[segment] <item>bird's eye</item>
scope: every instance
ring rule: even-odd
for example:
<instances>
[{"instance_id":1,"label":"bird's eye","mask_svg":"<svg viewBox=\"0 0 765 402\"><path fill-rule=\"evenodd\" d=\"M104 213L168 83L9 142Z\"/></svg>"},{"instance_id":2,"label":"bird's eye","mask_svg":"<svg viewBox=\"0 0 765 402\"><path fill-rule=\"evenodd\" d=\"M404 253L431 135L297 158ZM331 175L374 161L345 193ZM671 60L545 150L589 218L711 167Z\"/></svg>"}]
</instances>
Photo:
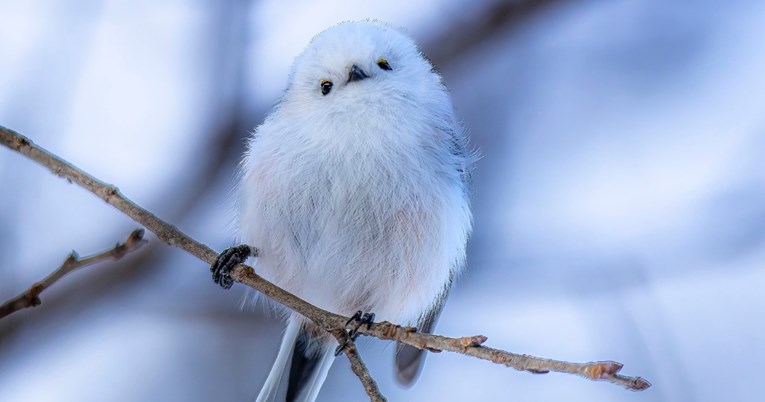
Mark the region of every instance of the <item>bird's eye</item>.
<instances>
[{"instance_id":1,"label":"bird's eye","mask_svg":"<svg viewBox=\"0 0 765 402\"><path fill-rule=\"evenodd\" d=\"M334 84L330 81L325 79L321 81L321 91L322 95L327 95L331 90Z\"/></svg>"},{"instance_id":2,"label":"bird's eye","mask_svg":"<svg viewBox=\"0 0 765 402\"><path fill-rule=\"evenodd\" d=\"M377 65L382 69L388 71L392 70L391 66L385 58L381 58L377 60Z\"/></svg>"}]
</instances>

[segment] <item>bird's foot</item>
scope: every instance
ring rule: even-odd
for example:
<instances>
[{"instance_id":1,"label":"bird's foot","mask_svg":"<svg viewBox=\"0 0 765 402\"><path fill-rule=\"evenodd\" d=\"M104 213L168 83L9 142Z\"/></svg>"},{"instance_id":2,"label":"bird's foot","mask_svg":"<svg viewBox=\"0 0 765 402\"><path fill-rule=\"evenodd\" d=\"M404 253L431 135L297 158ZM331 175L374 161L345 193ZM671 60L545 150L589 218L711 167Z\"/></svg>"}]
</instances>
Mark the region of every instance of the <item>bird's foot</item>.
<instances>
[{"instance_id":1,"label":"bird's foot","mask_svg":"<svg viewBox=\"0 0 765 402\"><path fill-rule=\"evenodd\" d=\"M231 247L224 250L217 258L215 262L210 268L213 281L225 289L231 288L234 282L233 278L231 277L230 272L236 265L244 262L251 256L257 256L257 250L247 245L243 244L237 246Z\"/></svg>"},{"instance_id":2,"label":"bird's foot","mask_svg":"<svg viewBox=\"0 0 765 402\"><path fill-rule=\"evenodd\" d=\"M348 336L350 340L354 341L359 337L359 332L358 332L362 325L366 324L368 330L371 326L374 321L375 315L374 313L364 313L359 310L347 321L345 325L346 327L350 324L355 321L356 325L348 332ZM339 346L338 346L335 352L335 356L339 355L348 345L348 342L346 342Z\"/></svg>"}]
</instances>

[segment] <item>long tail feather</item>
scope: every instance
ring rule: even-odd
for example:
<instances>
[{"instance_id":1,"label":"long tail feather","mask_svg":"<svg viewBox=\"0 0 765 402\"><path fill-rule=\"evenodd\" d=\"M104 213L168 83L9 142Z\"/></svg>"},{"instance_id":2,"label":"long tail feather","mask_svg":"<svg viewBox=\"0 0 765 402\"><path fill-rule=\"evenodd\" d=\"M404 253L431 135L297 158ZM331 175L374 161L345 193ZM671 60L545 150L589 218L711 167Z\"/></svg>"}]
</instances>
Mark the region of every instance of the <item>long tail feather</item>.
<instances>
[{"instance_id":1,"label":"long tail feather","mask_svg":"<svg viewBox=\"0 0 765 402\"><path fill-rule=\"evenodd\" d=\"M294 347L299 335L301 324L299 321L291 318L284 334L277 357L269 374L255 402L276 402L283 379L286 375L287 371L287 365L290 361L293 353Z\"/></svg>"},{"instance_id":2,"label":"long tail feather","mask_svg":"<svg viewBox=\"0 0 765 402\"><path fill-rule=\"evenodd\" d=\"M290 317L276 360L255 402L275 402L279 401L298 402L311 402L315 401L326 378L334 359L334 349L337 343L331 340L314 340L302 327L301 319L294 317Z\"/></svg>"},{"instance_id":3,"label":"long tail feather","mask_svg":"<svg viewBox=\"0 0 765 402\"><path fill-rule=\"evenodd\" d=\"M287 402L312 402L316 400L320 390L327 376L331 366L335 359L334 352L336 342L329 343L325 342L320 345L321 350L317 352L315 349L317 346L304 342L299 341L295 346L292 358L292 366L290 370L290 377L287 398Z\"/></svg>"}]
</instances>

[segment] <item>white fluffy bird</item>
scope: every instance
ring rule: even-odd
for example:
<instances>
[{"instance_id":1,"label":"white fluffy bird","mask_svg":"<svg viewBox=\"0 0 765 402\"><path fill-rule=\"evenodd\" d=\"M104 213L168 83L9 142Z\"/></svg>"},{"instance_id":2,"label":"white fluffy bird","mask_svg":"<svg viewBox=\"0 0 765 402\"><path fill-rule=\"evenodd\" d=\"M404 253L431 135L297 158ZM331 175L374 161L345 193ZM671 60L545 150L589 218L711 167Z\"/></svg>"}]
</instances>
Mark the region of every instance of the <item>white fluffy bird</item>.
<instances>
[{"instance_id":1,"label":"white fluffy bird","mask_svg":"<svg viewBox=\"0 0 765 402\"><path fill-rule=\"evenodd\" d=\"M251 247L259 249L256 271L266 279L320 308L350 317L357 311L374 312L378 319L417 326L420 330L431 332L453 280L464 266L466 242L472 227L467 178L470 156L466 151L466 136L454 114L450 97L439 76L410 37L385 24L367 21L342 23L318 34L295 60L284 97L253 135L244 159L240 189L239 222L242 245L226 250L212 268L215 282L230 288L229 268L248 257ZM332 364L337 341L297 313L285 311L288 323L278 355L257 400L314 401ZM421 365L423 351L399 344L396 354L397 378L406 385L413 382Z\"/></svg>"}]
</instances>

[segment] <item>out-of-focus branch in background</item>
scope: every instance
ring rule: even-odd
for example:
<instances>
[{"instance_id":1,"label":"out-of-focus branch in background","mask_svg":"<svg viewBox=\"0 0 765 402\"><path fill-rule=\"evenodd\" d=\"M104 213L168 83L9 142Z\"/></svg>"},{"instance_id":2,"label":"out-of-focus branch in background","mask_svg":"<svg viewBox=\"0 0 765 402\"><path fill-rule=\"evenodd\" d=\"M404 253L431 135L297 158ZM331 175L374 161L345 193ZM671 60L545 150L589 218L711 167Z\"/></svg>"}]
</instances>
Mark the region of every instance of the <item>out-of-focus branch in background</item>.
<instances>
[{"instance_id":1,"label":"out-of-focus branch in background","mask_svg":"<svg viewBox=\"0 0 765 402\"><path fill-rule=\"evenodd\" d=\"M509 1L500 0L495 2L487 7L478 15L461 22L450 24L448 28L430 42L423 44L424 52L436 67L447 65L454 61L459 59L468 51L494 38L510 29L520 26L541 13L561 4L564 0L531 0Z\"/></svg>"},{"instance_id":2,"label":"out-of-focus branch in background","mask_svg":"<svg viewBox=\"0 0 765 402\"><path fill-rule=\"evenodd\" d=\"M244 139L248 132L261 118L260 114L245 110L243 77L246 50L250 39L245 33L248 12L251 0L238 0L218 3L210 8L212 22L209 34L203 36L209 39L212 57L204 56L203 61L211 63L208 67L211 72L207 97L212 105L218 105L226 112L213 121L206 135L199 136L207 142L199 147L206 152L194 158L195 169L190 169L185 172L196 176L188 181L191 185L181 191L176 187L168 186L168 190L157 195L156 200L167 208L168 219L177 222L184 222L196 209L204 198L204 193L214 186L216 180L226 179L230 177L244 148ZM31 325L38 319L43 321L63 310L71 309L79 301L77 296L86 291L91 301L114 294L116 290L130 288L142 283L157 270L150 269L161 265L161 260L166 257L160 244L150 243L144 247L142 252L127 262L120 261L108 270L102 270L67 284L71 291L58 292L46 297L48 308L21 320L10 319L0 322L0 346L24 327ZM92 25L101 17L101 13L93 12L79 18ZM18 100L12 105L27 105L19 110L32 110L25 101ZM82 60L78 59L78 65L67 71L75 75ZM57 84L77 82L73 79L56 80ZM72 41L82 50L81 41ZM65 95L69 88L63 88L61 95ZM172 205L167 205L166 200L172 200ZM24 95L25 91L19 90L19 94ZM56 105L68 104L60 101Z\"/></svg>"},{"instance_id":3,"label":"out-of-focus branch in background","mask_svg":"<svg viewBox=\"0 0 765 402\"><path fill-rule=\"evenodd\" d=\"M2 304L0 307L0 319L19 310L40 305L41 301L38 296L46 289L68 274L80 269L109 259L118 260L127 254L138 249L147 242L143 239L144 229L135 229L128 237L124 243L119 243L113 248L109 250L83 258L80 258L76 252L72 251L63 263L54 271L41 281L35 283L24 292Z\"/></svg>"}]
</instances>

